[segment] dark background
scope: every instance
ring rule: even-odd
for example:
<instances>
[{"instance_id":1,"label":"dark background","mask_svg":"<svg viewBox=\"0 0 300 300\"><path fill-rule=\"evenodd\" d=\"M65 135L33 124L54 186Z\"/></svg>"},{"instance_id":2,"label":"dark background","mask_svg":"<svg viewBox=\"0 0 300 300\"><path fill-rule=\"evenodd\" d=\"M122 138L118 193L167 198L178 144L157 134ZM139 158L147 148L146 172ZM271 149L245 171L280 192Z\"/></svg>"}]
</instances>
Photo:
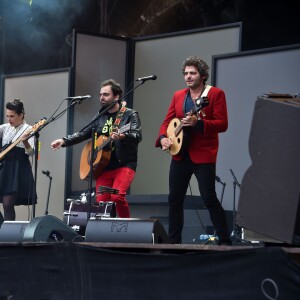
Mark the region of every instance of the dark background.
<instances>
[{"instance_id":1,"label":"dark background","mask_svg":"<svg viewBox=\"0 0 300 300\"><path fill-rule=\"evenodd\" d=\"M228 0L179 0L167 1L155 0L149 1L131 0L0 0L0 74L9 74L68 67L71 65L72 29L77 29L88 33L105 34L130 37L139 37L226 24L238 22L242 22L243 26L242 39L242 51L266 48L300 43L299 6L298 1Z\"/></svg>"}]
</instances>

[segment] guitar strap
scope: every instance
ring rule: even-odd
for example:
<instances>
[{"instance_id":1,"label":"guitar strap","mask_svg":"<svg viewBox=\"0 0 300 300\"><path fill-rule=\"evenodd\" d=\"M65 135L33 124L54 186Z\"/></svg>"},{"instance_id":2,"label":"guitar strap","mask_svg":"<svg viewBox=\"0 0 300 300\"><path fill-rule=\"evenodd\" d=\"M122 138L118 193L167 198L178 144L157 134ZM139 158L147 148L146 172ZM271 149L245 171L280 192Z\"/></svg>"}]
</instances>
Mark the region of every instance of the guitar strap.
<instances>
[{"instance_id":1,"label":"guitar strap","mask_svg":"<svg viewBox=\"0 0 300 300\"><path fill-rule=\"evenodd\" d=\"M112 131L115 132L117 132L119 128L122 117L124 114L126 110L126 107L124 106L122 106L117 115L114 123L112 127Z\"/></svg>"},{"instance_id":2,"label":"guitar strap","mask_svg":"<svg viewBox=\"0 0 300 300\"><path fill-rule=\"evenodd\" d=\"M212 86L210 85L206 85L204 90L200 96L202 98L207 97L208 93ZM202 109L201 111L197 113L198 119L200 118L200 114L202 114L203 117L205 117L205 113Z\"/></svg>"},{"instance_id":3,"label":"guitar strap","mask_svg":"<svg viewBox=\"0 0 300 300\"><path fill-rule=\"evenodd\" d=\"M203 92L200 97L203 97L201 98L206 97L207 97L207 95L212 86L210 85L206 85L206 86Z\"/></svg>"}]
</instances>

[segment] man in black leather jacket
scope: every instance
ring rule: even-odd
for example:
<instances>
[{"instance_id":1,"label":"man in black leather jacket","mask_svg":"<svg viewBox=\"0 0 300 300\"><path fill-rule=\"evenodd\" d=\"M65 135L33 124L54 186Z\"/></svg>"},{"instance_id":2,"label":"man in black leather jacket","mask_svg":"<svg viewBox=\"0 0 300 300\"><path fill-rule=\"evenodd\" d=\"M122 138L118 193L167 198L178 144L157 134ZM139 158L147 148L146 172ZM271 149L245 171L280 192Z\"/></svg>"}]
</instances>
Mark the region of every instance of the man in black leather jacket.
<instances>
[{"instance_id":1,"label":"man in black leather jacket","mask_svg":"<svg viewBox=\"0 0 300 300\"><path fill-rule=\"evenodd\" d=\"M117 194L104 193L97 195L97 202L104 201L112 201L116 203L116 208L118 217L123 218L130 218L130 212L125 195L135 175L137 164L138 145L142 138L141 122L138 113L132 109L127 108L118 101L122 95L121 86L112 79L101 82L100 93L100 98L101 108L99 113L115 102L100 118L95 117L95 122L83 130L63 138L55 140L51 144L52 149L74 145L91 138L92 130L92 126L95 126L97 134L97 149L102 150L101 155L98 154L93 166L96 183L96 192L102 186L109 187L118 190Z\"/></svg>"}]
</instances>

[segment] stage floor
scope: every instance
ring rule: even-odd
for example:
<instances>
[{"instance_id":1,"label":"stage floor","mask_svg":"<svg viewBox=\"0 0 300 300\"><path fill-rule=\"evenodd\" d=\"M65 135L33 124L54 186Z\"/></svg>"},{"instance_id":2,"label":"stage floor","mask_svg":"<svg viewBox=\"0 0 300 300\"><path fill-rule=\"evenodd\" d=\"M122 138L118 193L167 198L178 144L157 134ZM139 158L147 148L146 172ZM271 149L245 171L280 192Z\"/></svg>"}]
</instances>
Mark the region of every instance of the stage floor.
<instances>
[{"instance_id":1,"label":"stage floor","mask_svg":"<svg viewBox=\"0 0 300 300\"><path fill-rule=\"evenodd\" d=\"M233 246L199 245L184 244L180 245L160 244L125 243L97 243L75 242L40 243L15 242L13 243L0 243L1 270L0 275L0 299L101 299L198 299L258 300L263 299L299 299L300 291L300 249L292 247L266 246Z\"/></svg>"}]
</instances>

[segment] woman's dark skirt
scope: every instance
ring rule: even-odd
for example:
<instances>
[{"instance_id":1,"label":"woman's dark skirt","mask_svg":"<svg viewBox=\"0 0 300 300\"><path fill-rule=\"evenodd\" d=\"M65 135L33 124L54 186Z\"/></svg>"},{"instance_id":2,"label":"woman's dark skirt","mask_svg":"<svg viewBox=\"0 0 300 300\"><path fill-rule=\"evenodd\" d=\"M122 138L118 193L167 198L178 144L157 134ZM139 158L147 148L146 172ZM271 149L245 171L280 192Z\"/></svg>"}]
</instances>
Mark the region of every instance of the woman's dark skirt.
<instances>
[{"instance_id":1,"label":"woman's dark skirt","mask_svg":"<svg viewBox=\"0 0 300 300\"><path fill-rule=\"evenodd\" d=\"M9 151L1 162L0 173L0 202L2 202L2 196L5 195L16 193L17 197L15 205L31 205L37 203L37 198L34 181L33 177L31 164L29 158L24 149L16 147Z\"/></svg>"}]
</instances>

